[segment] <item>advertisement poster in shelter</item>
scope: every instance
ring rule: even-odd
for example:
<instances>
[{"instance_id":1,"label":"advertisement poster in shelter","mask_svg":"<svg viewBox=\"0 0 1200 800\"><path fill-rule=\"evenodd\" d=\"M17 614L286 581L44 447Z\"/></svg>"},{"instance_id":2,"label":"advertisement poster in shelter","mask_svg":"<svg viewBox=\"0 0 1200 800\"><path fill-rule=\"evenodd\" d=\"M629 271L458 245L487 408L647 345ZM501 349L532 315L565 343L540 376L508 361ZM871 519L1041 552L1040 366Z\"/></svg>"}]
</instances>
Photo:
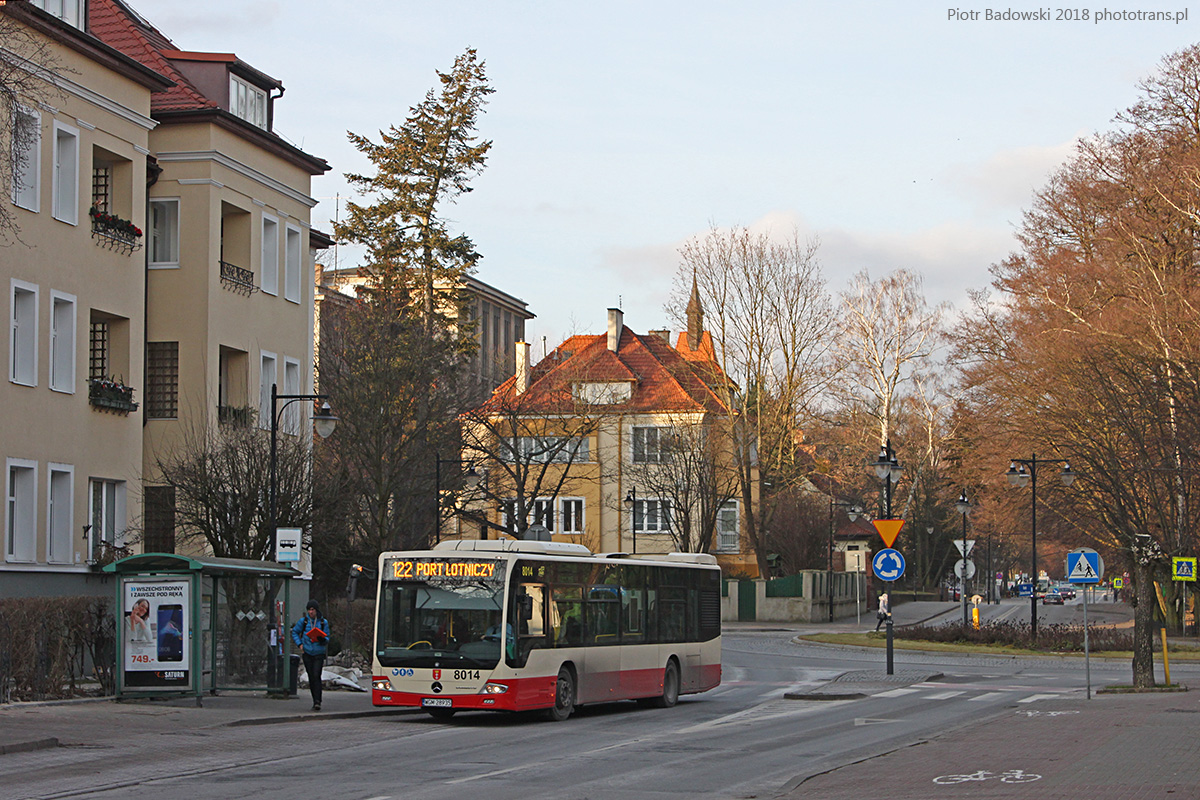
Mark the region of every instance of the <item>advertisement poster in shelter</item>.
<instances>
[{"instance_id":1,"label":"advertisement poster in shelter","mask_svg":"<svg viewBox=\"0 0 1200 800\"><path fill-rule=\"evenodd\" d=\"M185 689L189 687L190 639L188 627L191 616L189 583L187 579L157 578L124 582L122 619L124 686L128 688L155 689Z\"/></svg>"}]
</instances>

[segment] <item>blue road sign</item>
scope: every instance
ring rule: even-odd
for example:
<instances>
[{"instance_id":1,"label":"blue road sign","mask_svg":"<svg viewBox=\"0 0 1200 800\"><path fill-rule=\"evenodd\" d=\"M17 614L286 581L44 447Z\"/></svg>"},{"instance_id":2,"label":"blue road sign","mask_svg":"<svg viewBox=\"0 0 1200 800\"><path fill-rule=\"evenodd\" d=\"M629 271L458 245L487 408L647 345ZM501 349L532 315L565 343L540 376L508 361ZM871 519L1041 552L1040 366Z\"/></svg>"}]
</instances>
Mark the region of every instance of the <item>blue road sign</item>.
<instances>
[{"instance_id":1,"label":"blue road sign","mask_svg":"<svg viewBox=\"0 0 1200 800\"><path fill-rule=\"evenodd\" d=\"M1067 554L1067 581L1072 584L1099 584L1103 573L1103 564L1098 553L1092 550L1082 548Z\"/></svg>"},{"instance_id":2,"label":"blue road sign","mask_svg":"<svg viewBox=\"0 0 1200 800\"><path fill-rule=\"evenodd\" d=\"M886 548L876 553L872 561L873 572L880 579L886 581L894 581L903 576L905 569L905 561L902 555L898 550L891 548Z\"/></svg>"},{"instance_id":3,"label":"blue road sign","mask_svg":"<svg viewBox=\"0 0 1200 800\"><path fill-rule=\"evenodd\" d=\"M1173 573L1172 574L1173 580L1180 581L1196 581L1197 577L1197 558L1193 557L1173 557L1172 562Z\"/></svg>"},{"instance_id":4,"label":"blue road sign","mask_svg":"<svg viewBox=\"0 0 1200 800\"><path fill-rule=\"evenodd\" d=\"M1017 585L1018 592L1018 596L1023 597L1033 597L1033 583L1022 583Z\"/></svg>"}]
</instances>

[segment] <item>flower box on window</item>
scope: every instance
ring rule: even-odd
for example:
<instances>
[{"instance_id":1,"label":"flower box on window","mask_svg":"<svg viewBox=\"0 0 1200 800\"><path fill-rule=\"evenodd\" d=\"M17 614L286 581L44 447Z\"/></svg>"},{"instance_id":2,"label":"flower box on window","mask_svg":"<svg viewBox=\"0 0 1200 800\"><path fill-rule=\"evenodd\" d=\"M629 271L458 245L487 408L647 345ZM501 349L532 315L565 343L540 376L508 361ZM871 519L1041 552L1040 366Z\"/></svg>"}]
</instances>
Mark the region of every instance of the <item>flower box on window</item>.
<instances>
[{"instance_id":1,"label":"flower box on window","mask_svg":"<svg viewBox=\"0 0 1200 800\"><path fill-rule=\"evenodd\" d=\"M89 401L91 405L124 413L138 410L138 403L133 401L134 389L113 378L101 378L99 379L91 379L89 386Z\"/></svg>"},{"instance_id":2,"label":"flower box on window","mask_svg":"<svg viewBox=\"0 0 1200 800\"><path fill-rule=\"evenodd\" d=\"M143 235L143 231L131 222L98 209L93 205L89 210L92 226L92 235L97 244L127 254L131 254L142 247L140 240Z\"/></svg>"}]
</instances>

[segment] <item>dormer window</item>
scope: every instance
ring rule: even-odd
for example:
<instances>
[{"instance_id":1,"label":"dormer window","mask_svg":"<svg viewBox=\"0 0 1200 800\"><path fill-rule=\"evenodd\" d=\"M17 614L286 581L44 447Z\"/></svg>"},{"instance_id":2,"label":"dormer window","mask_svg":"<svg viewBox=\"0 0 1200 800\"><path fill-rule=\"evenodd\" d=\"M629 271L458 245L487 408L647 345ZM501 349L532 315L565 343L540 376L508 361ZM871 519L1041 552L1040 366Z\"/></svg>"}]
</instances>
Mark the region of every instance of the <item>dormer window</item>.
<instances>
[{"instance_id":1,"label":"dormer window","mask_svg":"<svg viewBox=\"0 0 1200 800\"><path fill-rule=\"evenodd\" d=\"M68 24L81 29L83 28L83 13L86 0L30 0L31 5L35 6L60 19Z\"/></svg>"},{"instance_id":2,"label":"dormer window","mask_svg":"<svg viewBox=\"0 0 1200 800\"><path fill-rule=\"evenodd\" d=\"M263 90L250 84L239 77L230 75L230 111L236 116L262 129L267 129L267 93Z\"/></svg>"}]
</instances>

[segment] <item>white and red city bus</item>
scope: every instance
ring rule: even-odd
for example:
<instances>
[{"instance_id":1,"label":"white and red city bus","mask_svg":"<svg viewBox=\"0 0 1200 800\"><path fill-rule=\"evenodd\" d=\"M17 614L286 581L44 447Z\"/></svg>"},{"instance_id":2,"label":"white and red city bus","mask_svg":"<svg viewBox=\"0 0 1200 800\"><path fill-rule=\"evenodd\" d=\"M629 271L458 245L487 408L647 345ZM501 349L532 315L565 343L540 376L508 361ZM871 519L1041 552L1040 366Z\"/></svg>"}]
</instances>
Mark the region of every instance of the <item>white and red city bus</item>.
<instances>
[{"instance_id":1,"label":"white and red city bus","mask_svg":"<svg viewBox=\"0 0 1200 800\"><path fill-rule=\"evenodd\" d=\"M702 692L718 686L721 678L720 571L712 555L675 553L661 556L594 555L578 544L504 539L442 542L432 550L384 553L380 555L373 665L373 705L423 708L436 718L447 718L461 710L546 710L548 718L564 721L578 705L632 699L665 708L674 705L679 695Z\"/></svg>"}]
</instances>

